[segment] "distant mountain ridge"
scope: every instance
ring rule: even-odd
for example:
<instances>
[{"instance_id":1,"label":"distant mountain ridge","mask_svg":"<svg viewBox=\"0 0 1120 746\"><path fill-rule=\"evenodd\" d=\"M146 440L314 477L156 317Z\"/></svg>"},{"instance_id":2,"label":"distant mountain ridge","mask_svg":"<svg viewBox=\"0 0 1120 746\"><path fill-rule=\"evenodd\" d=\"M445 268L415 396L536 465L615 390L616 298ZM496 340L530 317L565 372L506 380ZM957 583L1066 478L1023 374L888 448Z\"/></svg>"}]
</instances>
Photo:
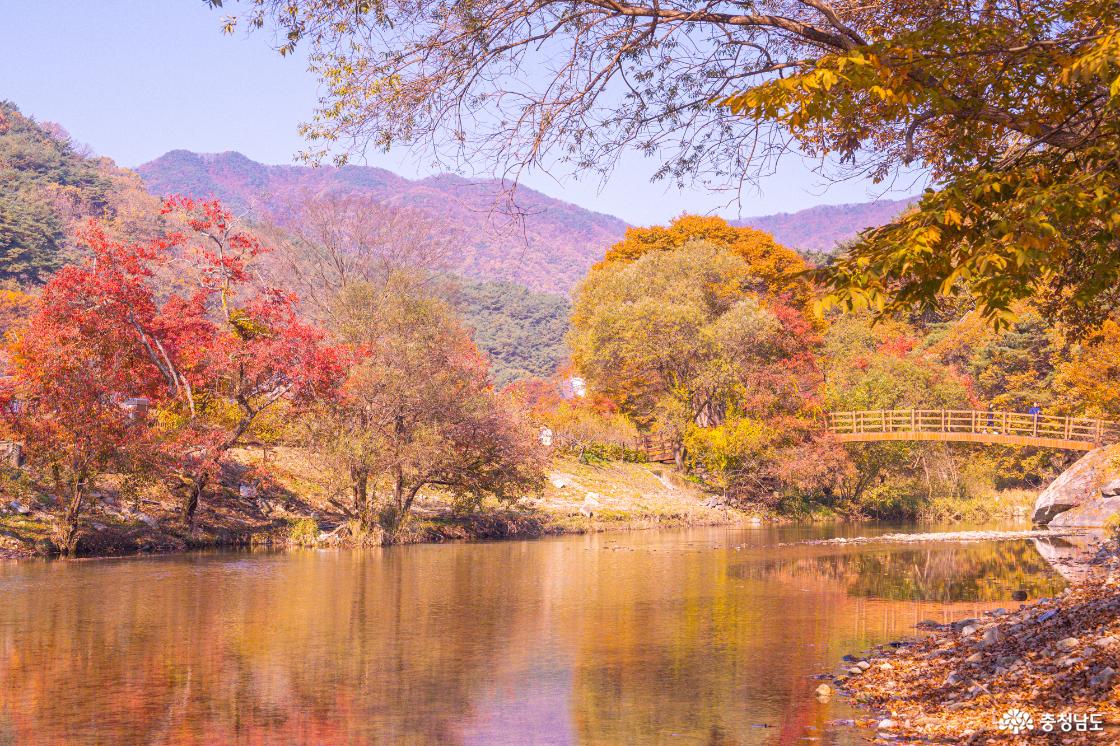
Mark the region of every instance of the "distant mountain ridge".
<instances>
[{"instance_id":1,"label":"distant mountain ridge","mask_svg":"<svg viewBox=\"0 0 1120 746\"><path fill-rule=\"evenodd\" d=\"M871 202L836 205L821 205L790 213L781 213L732 221L734 225L753 227L771 233L779 243L802 252L832 252L839 244L854 238L863 230L888 223L915 202L917 197L897 200L882 199Z\"/></svg>"},{"instance_id":2,"label":"distant mountain ridge","mask_svg":"<svg viewBox=\"0 0 1120 746\"><path fill-rule=\"evenodd\" d=\"M175 149L137 169L149 191L160 196L176 193L217 197L237 212L283 215L307 195L328 192L361 192L387 203L418 208L446 222L449 228L458 232L462 245L450 270L475 279L511 281L539 291L567 295L608 248L623 237L628 224L619 218L592 211L522 186L517 189L517 206L525 215L521 222L502 212L503 185L495 180L470 180L447 174L412 181L383 168L360 166L336 168L261 164L237 152L202 154ZM861 230L884 224L900 214L914 200L904 199L840 205L822 205L795 212L744 218L730 222L735 225L748 225L772 233L780 243L803 252L831 251L840 243L855 237Z\"/></svg>"},{"instance_id":3,"label":"distant mountain ridge","mask_svg":"<svg viewBox=\"0 0 1120 746\"><path fill-rule=\"evenodd\" d=\"M218 197L235 211L283 214L306 195L328 192L363 193L387 203L420 209L444 221L459 234L463 249L456 253L452 270L469 277L513 281L537 290L567 294L610 245L622 237L628 224L613 216L597 213L521 186L517 190L517 207L524 219L514 219L502 209L503 185L495 180L474 181L447 174L413 181L381 168L349 165L341 168L263 165L239 153L201 154L177 149L137 168L150 192L160 195L176 193Z\"/></svg>"}]
</instances>

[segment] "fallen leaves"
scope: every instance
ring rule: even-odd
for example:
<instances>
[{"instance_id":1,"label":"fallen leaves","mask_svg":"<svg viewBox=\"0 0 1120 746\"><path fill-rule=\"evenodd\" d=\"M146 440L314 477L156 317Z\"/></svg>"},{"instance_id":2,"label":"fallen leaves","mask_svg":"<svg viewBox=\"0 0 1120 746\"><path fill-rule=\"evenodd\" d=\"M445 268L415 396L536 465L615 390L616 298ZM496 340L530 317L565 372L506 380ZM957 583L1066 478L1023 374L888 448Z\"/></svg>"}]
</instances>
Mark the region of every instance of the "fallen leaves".
<instances>
[{"instance_id":1,"label":"fallen leaves","mask_svg":"<svg viewBox=\"0 0 1120 746\"><path fill-rule=\"evenodd\" d=\"M1090 580L1052 599L1044 599L1011 612L991 611L986 617L938 627L930 636L902 647L878 647L866 661L849 666L850 674L839 678L839 686L891 723L891 735L900 742L971 743L1051 743L1058 736L1063 744L1104 743L1120 741L1120 648L1120 546L1113 542L1098 555L1098 569ZM1103 732L1043 732L1040 727L1014 736L998 727L1000 718L1013 707L1034 714L1036 724L1043 713L1099 714L1107 730Z\"/></svg>"}]
</instances>

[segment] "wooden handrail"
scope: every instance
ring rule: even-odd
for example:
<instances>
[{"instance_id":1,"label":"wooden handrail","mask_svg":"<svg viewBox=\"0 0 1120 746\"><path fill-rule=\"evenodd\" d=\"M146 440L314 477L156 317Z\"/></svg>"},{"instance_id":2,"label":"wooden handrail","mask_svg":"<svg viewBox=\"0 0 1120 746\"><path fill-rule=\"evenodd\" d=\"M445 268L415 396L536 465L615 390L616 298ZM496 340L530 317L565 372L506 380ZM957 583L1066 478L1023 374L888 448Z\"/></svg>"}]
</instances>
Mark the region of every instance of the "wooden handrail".
<instances>
[{"instance_id":1,"label":"wooden handrail","mask_svg":"<svg viewBox=\"0 0 1120 746\"><path fill-rule=\"evenodd\" d=\"M1090 418L989 410L909 409L905 410L838 411L829 412L826 419L829 432L848 440L857 440L866 435L868 440L884 439L905 440L907 433L917 435L940 434L951 436L944 439L984 442L1009 442L1016 439L1025 440L1024 445L1046 445L1052 442L1099 445L1120 442L1120 423ZM890 438L875 436L896 436Z\"/></svg>"}]
</instances>

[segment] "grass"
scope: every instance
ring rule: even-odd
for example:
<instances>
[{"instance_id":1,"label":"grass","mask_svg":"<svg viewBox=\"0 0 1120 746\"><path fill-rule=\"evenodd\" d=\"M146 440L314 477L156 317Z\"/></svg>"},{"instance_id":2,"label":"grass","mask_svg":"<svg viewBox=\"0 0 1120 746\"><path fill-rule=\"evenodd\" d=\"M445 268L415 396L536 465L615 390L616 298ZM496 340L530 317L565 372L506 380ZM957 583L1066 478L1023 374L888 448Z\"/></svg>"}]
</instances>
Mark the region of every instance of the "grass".
<instances>
[{"instance_id":1,"label":"grass","mask_svg":"<svg viewBox=\"0 0 1120 746\"><path fill-rule=\"evenodd\" d=\"M945 497L935 498L924 508L920 517L925 520L937 522L958 522L979 523L1001 518L1030 517L1038 491L1022 489L1007 489L979 495L962 497Z\"/></svg>"},{"instance_id":2,"label":"grass","mask_svg":"<svg viewBox=\"0 0 1120 746\"><path fill-rule=\"evenodd\" d=\"M307 546L315 544L319 536L320 532L319 526L315 520L309 517L304 517L290 521L288 536L292 543L301 546Z\"/></svg>"}]
</instances>

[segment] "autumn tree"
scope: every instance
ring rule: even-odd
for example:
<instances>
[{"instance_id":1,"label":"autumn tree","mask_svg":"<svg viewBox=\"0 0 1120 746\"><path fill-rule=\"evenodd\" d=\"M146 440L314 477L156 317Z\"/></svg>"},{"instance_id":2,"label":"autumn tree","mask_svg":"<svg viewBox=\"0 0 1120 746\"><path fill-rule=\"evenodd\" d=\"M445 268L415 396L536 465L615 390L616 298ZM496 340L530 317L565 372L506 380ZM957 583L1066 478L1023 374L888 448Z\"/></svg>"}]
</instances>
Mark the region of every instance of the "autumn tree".
<instances>
[{"instance_id":1,"label":"autumn tree","mask_svg":"<svg viewBox=\"0 0 1120 746\"><path fill-rule=\"evenodd\" d=\"M424 290L415 279L397 272L383 284L353 283L343 290L338 301L339 335L353 350L339 401L322 409L315 427L315 441L348 486L352 511L365 529L380 528L387 543L395 540L418 496L428 489L451 496L459 508L476 507L485 496L509 501L541 487L544 459L535 428L511 400L495 393L489 383L485 361L447 304Z\"/></svg>"},{"instance_id":2,"label":"autumn tree","mask_svg":"<svg viewBox=\"0 0 1120 746\"><path fill-rule=\"evenodd\" d=\"M31 469L41 477L60 507L61 517L55 541L62 554L74 555L81 537L81 520L93 499L100 480L110 473L136 472L158 461L159 439L150 421L136 417L124 404L131 397L159 397L164 387L159 371L120 312L126 306L143 315L150 299L136 274L123 265L151 258L154 251L133 251L107 242L95 225L84 236L94 258L80 265L64 267L48 282L28 319L10 345L11 375L4 380L1 409L8 434L22 443Z\"/></svg>"},{"instance_id":3,"label":"autumn tree","mask_svg":"<svg viewBox=\"0 0 1120 746\"><path fill-rule=\"evenodd\" d=\"M444 269L452 249L453 234L447 227L426 213L412 208L392 206L360 194L329 194L309 196L284 214L273 216L284 229L277 230L278 251L272 264L279 266L279 281L298 290L306 311L326 323L331 322L337 296L353 283L383 283L394 273L402 270L430 274Z\"/></svg>"},{"instance_id":4,"label":"autumn tree","mask_svg":"<svg viewBox=\"0 0 1120 746\"><path fill-rule=\"evenodd\" d=\"M899 320L885 320L875 325L867 312L835 317L826 333L821 357L826 382L822 389L825 406L830 411L913 409L973 409L976 405L967 376L940 361L936 355L922 348L922 332ZM855 468L836 481L835 487L849 510L886 518L916 517L931 497L956 497L960 492L960 470L969 453L952 451L947 444L902 442L845 444Z\"/></svg>"},{"instance_id":5,"label":"autumn tree","mask_svg":"<svg viewBox=\"0 0 1120 746\"><path fill-rule=\"evenodd\" d=\"M1120 420L1120 321L1113 318L1107 320L1087 338L1073 347L1067 359L1060 362L1055 372L1054 385L1059 406L1071 413L1083 416Z\"/></svg>"},{"instance_id":6,"label":"autumn tree","mask_svg":"<svg viewBox=\"0 0 1120 746\"><path fill-rule=\"evenodd\" d=\"M24 440L32 462L43 466L59 498L67 500L64 550L74 551L83 506L88 503L96 477L108 471L128 472L141 467L167 480L180 497L182 521L191 523L203 491L216 474L222 456L245 439L263 414L285 403L294 404L329 392L339 372L333 350L321 344L322 334L295 318L295 298L275 290L251 286L247 263L266 249L250 234L241 230L219 203L176 198L167 203L168 218L180 222L183 228L148 242L114 241L96 221L81 233L85 259L61 269L47 283L12 351L13 375L9 394L17 404L6 409L12 429ZM120 406L129 399L144 399L156 413L148 419ZM170 287L165 281L170 274L177 279Z\"/></svg>"},{"instance_id":7,"label":"autumn tree","mask_svg":"<svg viewBox=\"0 0 1120 746\"><path fill-rule=\"evenodd\" d=\"M593 391L607 396L643 428L660 430L675 440L678 464L685 466L692 455L717 473L733 470L759 484L767 480L750 469L763 465L785 447L806 441L812 430L810 413L818 380L812 353L814 330L801 313L751 290L756 281L744 259L712 243L696 241L674 251L651 251L630 262L609 262L591 273L577 291L572 318L571 344L575 366L586 375ZM736 454L723 440L742 448Z\"/></svg>"},{"instance_id":8,"label":"autumn tree","mask_svg":"<svg viewBox=\"0 0 1120 746\"><path fill-rule=\"evenodd\" d=\"M985 3L882 0L873 3L767 0L749 5L729 2L478 1L462 3L242 0L247 26L275 28L285 53L304 43L327 92L306 131L312 158L416 143L476 167L481 157L508 169L533 166L610 172L627 145L659 158L656 176L732 187L764 172L794 143L806 154L835 164L836 177L863 174L884 182L912 168L930 174L934 186L912 212L867 235L825 275L842 303L893 306L935 303L942 293L971 293L985 317L1003 317L1016 299L1039 295L1048 314L1082 324L1103 317L1117 300L1120 175L1120 6L1116 0L1061 0L1051 3L993 2Z\"/></svg>"},{"instance_id":9,"label":"autumn tree","mask_svg":"<svg viewBox=\"0 0 1120 746\"><path fill-rule=\"evenodd\" d=\"M800 305L806 304L811 298L811 288L803 275L809 267L797 253L778 244L769 233L745 226L733 226L720 217L685 214L676 218L667 226L631 227L627 229L624 239L611 246L597 268L615 262L632 261L651 251L666 251L679 249L692 241L701 240L726 249L745 261L751 276L755 279L754 290L775 295L784 295Z\"/></svg>"},{"instance_id":10,"label":"autumn tree","mask_svg":"<svg viewBox=\"0 0 1120 746\"><path fill-rule=\"evenodd\" d=\"M168 424L172 426L178 491L181 496L181 520L190 525L203 492L214 477L223 456L246 439L265 415L287 404L301 405L332 394L340 374L337 353L323 342L324 333L297 317L298 298L290 293L254 282L251 268L256 259L270 250L257 236L241 227L219 202L177 197L168 200L165 212L185 229L163 240L173 252L168 260L186 267L193 287L189 296L171 295L149 327L136 329L142 344L155 350L151 353L166 381L169 400Z\"/></svg>"}]
</instances>

